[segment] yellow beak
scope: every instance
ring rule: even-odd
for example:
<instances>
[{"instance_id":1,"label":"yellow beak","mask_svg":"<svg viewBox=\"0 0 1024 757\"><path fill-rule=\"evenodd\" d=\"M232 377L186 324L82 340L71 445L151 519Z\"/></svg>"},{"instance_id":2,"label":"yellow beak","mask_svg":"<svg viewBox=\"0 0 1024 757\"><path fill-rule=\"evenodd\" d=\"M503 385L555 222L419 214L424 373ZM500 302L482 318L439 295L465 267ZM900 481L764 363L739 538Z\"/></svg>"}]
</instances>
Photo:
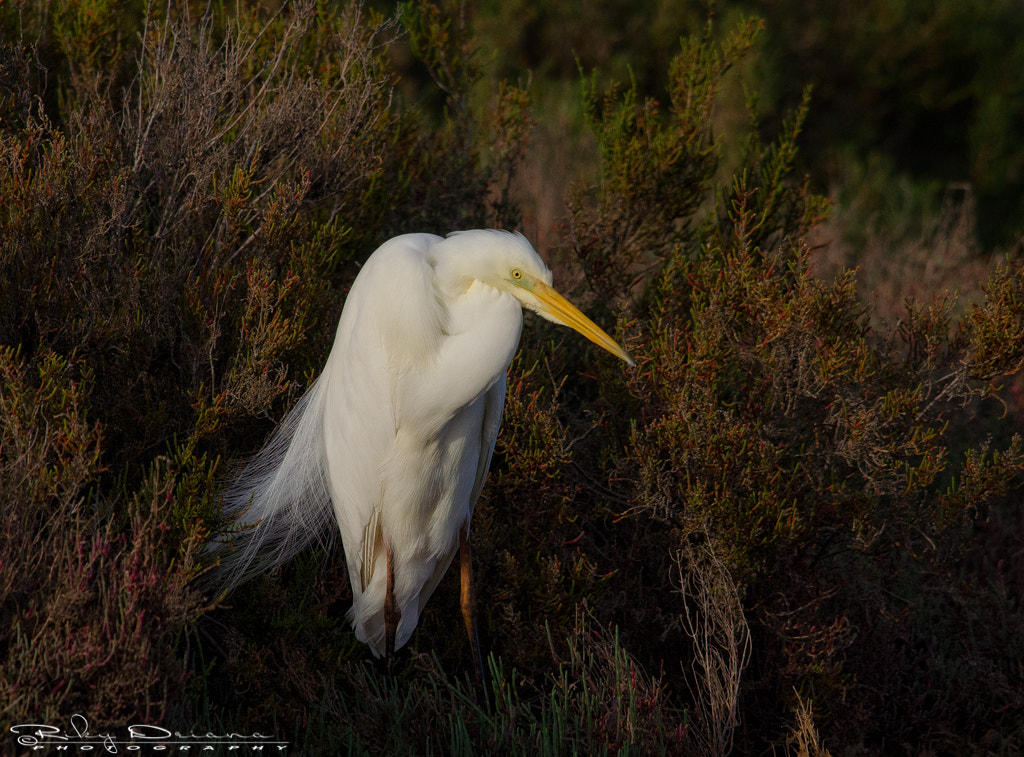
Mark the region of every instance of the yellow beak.
<instances>
[{"instance_id":1,"label":"yellow beak","mask_svg":"<svg viewBox=\"0 0 1024 757\"><path fill-rule=\"evenodd\" d=\"M594 343L625 361L630 366L636 365L626 351L600 328L554 289L540 281L532 280L528 289L535 295L542 305L542 312L556 321L573 329Z\"/></svg>"}]
</instances>

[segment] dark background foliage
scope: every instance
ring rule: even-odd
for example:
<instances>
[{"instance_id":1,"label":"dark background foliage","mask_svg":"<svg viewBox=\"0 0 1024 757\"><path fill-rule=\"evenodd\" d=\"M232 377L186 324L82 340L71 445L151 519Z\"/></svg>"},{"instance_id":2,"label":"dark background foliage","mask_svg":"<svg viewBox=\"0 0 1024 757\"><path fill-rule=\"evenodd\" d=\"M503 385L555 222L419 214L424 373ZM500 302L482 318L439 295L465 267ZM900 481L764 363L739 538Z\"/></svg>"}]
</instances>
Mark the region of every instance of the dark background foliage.
<instances>
[{"instance_id":1,"label":"dark background foliage","mask_svg":"<svg viewBox=\"0 0 1024 757\"><path fill-rule=\"evenodd\" d=\"M0 4L0 491L6 504L0 556L0 723L68 723L77 713L97 732L143 721L183 732L274 732L297 753L874 754L1016 754L1024 745L1024 522L1020 505L1024 280L1019 267L1023 12L1015 2L868 3L853 10L822 3L635 4L489 3L166 5L41 2ZM522 228L551 262L559 286L627 344L638 365L629 370L565 330L530 317L511 373L503 429L473 527L484 645L491 654L487 692L472 684L454 574L440 584L390 683L344 622L350 596L341 550L326 544L218 601L202 591L202 544L223 524L216 501L226 475L259 445L320 369L357 265L382 241L402 232L480 227Z\"/></svg>"}]
</instances>

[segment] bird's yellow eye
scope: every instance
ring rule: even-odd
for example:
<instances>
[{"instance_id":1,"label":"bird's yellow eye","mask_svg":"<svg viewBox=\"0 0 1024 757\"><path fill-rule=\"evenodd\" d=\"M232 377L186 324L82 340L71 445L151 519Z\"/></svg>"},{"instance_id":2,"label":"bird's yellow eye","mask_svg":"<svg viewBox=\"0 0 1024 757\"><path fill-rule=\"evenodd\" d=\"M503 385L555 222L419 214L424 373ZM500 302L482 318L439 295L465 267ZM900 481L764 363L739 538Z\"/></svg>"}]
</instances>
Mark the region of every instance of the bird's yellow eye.
<instances>
[{"instance_id":1,"label":"bird's yellow eye","mask_svg":"<svg viewBox=\"0 0 1024 757\"><path fill-rule=\"evenodd\" d=\"M522 280L523 276L522 272L518 269L513 269L511 273L513 279L518 280Z\"/></svg>"}]
</instances>

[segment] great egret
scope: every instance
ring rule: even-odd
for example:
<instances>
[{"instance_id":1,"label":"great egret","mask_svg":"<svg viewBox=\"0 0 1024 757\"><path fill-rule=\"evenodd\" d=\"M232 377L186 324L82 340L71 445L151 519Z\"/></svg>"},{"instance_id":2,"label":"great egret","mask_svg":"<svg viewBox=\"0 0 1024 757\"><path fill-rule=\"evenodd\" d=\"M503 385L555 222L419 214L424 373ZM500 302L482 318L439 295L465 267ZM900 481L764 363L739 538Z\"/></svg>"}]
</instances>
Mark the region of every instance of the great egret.
<instances>
[{"instance_id":1,"label":"great egret","mask_svg":"<svg viewBox=\"0 0 1024 757\"><path fill-rule=\"evenodd\" d=\"M225 496L225 509L239 520L257 524L240 532L220 567L221 587L227 591L261 570L286 561L330 526L332 513L342 536L353 597L349 618L358 638L391 663L394 651L409 640L427 600L459 550L462 582L462 609L478 673L482 675L468 537L473 508L483 487L503 412L507 370L519 343L524 306L555 323L569 326L632 366L628 353L551 287L552 274L522 234L477 229L449 235L409 234L386 241L368 259L351 287L325 368L264 447L233 482Z\"/></svg>"}]
</instances>

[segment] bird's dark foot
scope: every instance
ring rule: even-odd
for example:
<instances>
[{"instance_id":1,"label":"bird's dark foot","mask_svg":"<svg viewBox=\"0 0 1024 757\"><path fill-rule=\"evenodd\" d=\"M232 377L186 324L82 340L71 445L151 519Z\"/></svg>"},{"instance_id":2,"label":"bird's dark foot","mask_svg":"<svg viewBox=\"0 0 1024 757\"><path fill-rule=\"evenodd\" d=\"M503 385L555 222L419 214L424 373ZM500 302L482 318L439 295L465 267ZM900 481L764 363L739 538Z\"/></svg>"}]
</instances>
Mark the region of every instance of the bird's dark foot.
<instances>
[{"instance_id":1,"label":"bird's dark foot","mask_svg":"<svg viewBox=\"0 0 1024 757\"><path fill-rule=\"evenodd\" d=\"M386 552L387 576L386 591L384 604L385 640L385 668L388 681L393 681L396 632L401 619L401 612L395 601L394 594L394 555L388 543Z\"/></svg>"}]
</instances>

